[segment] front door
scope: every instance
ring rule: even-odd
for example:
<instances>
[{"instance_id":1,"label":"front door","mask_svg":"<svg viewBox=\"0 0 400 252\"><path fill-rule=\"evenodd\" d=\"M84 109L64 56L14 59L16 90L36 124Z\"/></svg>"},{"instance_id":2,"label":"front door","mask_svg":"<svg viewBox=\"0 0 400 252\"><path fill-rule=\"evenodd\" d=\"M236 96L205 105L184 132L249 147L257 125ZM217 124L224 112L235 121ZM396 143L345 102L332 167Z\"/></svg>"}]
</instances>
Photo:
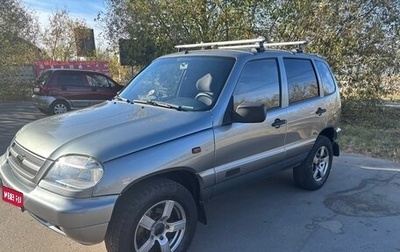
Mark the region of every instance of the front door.
<instances>
[{"instance_id":1,"label":"front door","mask_svg":"<svg viewBox=\"0 0 400 252\"><path fill-rule=\"evenodd\" d=\"M236 186L241 183L245 183L263 177L267 174L279 169L276 165L278 162L284 160L285 154L284 145L287 127L286 120L286 111L281 106L280 82L277 59L273 58L269 59L257 60L247 63L243 69L235 90L233 96L234 104L234 108L243 103L264 103L267 115L264 121L260 123L235 123L215 128L216 164L215 168L216 176L216 180L215 193L217 194Z\"/></svg>"},{"instance_id":2,"label":"front door","mask_svg":"<svg viewBox=\"0 0 400 252\"><path fill-rule=\"evenodd\" d=\"M116 84L106 77L100 74L96 73L86 73L85 76L91 91L89 96L88 97L88 98L90 105L93 105L101 102L107 100L112 99L117 93L116 88Z\"/></svg>"}]
</instances>

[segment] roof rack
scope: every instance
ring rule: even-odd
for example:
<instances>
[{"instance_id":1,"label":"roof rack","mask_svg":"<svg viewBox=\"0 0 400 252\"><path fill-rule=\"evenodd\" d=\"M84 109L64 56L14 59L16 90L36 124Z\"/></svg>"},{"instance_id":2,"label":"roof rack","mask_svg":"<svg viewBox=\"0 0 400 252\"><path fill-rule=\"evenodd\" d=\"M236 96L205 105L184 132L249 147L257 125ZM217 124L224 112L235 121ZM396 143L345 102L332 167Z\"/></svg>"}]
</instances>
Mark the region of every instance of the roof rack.
<instances>
[{"instance_id":1,"label":"roof rack","mask_svg":"<svg viewBox=\"0 0 400 252\"><path fill-rule=\"evenodd\" d=\"M174 46L180 51L185 49L200 48L206 49L204 48L208 47L222 49L255 49L259 52L261 51L265 51L265 47L270 47L294 45L298 45L297 52L303 52L304 45L308 44L308 41L295 41L285 42L269 43L265 42L265 38L259 37L259 38L253 39L239 40L227 41L211 42L205 43L187 44Z\"/></svg>"}]
</instances>

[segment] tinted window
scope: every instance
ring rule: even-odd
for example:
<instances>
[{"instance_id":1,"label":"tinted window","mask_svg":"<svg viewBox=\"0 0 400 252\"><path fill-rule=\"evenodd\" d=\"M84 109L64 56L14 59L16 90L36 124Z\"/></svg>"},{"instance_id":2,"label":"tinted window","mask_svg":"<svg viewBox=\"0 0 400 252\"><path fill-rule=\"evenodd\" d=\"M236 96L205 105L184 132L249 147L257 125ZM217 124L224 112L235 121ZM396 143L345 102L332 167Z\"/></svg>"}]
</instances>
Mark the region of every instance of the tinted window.
<instances>
[{"instance_id":1,"label":"tinted window","mask_svg":"<svg viewBox=\"0 0 400 252\"><path fill-rule=\"evenodd\" d=\"M302 59L284 59L288 84L289 94L289 103L291 103L315 97L319 95L318 89L318 85L314 69L310 60Z\"/></svg>"},{"instance_id":2,"label":"tinted window","mask_svg":"<svg viewBox=\"0 0 400 252\"><path fill-rule=\"evenodd\" d=\"M335 83L332 75L328 67L324 62L320 61L315 61L316 63L316 67L318 71L319 75L321 79L323 91L325 95L326 95L330 94L334 92L336 87L335 88Z\"/></svg>"},{"instance_id":3,"label":"tinted window","mask_svg":"<svg viewBox=\"0 0 400 252\"><path fill-rule=\"evenodd\" d=\"M68 72L64 73L60 73L58 77L58 84L64 86L84 86L84 81L83 83L82 75L79 73Z\"/></svg>"},{"instance_id":4,"label":"tinted window","mask_svg":"<svg viewBox=\"0 0 400 252\"><path fill-rule=\"evenodd\" d=\"M246 64L241 74L234 93L234 103L235 109L240 104L246 102L264 103L266 108L267 109L280 106L280 86L278 69L276 59L269 59L267 60L254 61Z\"/></svg>"}]
</instances>

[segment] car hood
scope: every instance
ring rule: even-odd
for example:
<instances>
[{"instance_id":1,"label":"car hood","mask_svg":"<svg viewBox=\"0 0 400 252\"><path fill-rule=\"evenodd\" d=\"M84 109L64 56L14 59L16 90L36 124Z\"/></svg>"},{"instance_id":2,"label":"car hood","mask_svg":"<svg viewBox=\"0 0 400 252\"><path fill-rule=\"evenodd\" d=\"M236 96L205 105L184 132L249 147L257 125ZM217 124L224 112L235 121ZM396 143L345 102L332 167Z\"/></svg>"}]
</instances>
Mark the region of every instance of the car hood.
<instances>
[{"instance_id":1,"label":"car hood","mask_svg":"<svg viewBox=\"0 0 400 252\"><path fill-rule=\"evenodd\" d=\"M35 121L26 125L17 133L15 141L28 150L44 158L55 159L61 156L71 154L89 155L103 162L169 141L197 132L211 128L212 124L211 118L211 112L207 111L200 112L180 111L164 108L118 101L108 101L95 106L64 114L49 117Z\"/></svg>"}]
</instances>

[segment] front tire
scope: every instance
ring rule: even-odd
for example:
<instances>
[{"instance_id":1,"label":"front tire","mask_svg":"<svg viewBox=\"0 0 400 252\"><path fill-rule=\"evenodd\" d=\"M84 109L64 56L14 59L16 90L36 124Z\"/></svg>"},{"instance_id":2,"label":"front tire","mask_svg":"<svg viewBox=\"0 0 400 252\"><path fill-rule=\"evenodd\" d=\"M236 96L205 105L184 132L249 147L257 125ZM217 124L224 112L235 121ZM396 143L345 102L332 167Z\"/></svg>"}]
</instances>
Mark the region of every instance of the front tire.
<instances>
[{"instance_id":1,"label":"front tire","mask_svg":"<svg viewBox=\"0 0 400 252\"><path fill-rule=\"evenodd\" d=\"M156 178L134 187L123 194L116 205L106 233L105 241L106 247L109 252L125 251L187 251L195 232L197 221L197 210L195 202L189 191L182 185L171 180L160 178Z\"/></svg>"},{"instance_id":2,"label":"front tire","mask_svg":"<svg viewBox=\"0 0 400 252\"><path fill-rule=\"evenodd\" d=\"M332 143L327 137L323 136L319 136L316 141L313 147L304 161L300 166L294 168L293 171L294 179L298 186L304 189L311 190L316 190L322 187L325 183L330 173L332 164L333 154L332 147Z\"/></svg>"}]
</instances>

